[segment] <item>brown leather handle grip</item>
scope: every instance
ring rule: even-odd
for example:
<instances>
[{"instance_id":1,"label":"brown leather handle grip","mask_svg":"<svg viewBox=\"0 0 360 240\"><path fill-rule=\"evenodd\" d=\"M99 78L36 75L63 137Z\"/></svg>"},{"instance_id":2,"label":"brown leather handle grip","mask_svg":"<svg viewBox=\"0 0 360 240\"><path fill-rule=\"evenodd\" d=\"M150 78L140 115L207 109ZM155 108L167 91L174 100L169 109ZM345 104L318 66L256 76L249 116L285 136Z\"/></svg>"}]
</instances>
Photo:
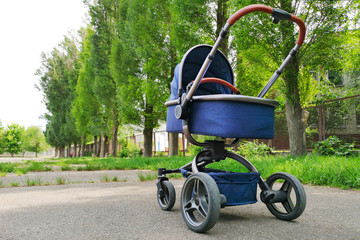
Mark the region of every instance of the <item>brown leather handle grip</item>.
<instances>
[{"instance_id":1,"label":"brown leather handle grip","mask_svg":"<svg viewBox=\"0 0 360 240\"><path fill-rule=\"evenodd\" d=\"M243 16L252 12L259 11L264 12L269 14L273 14L274 10L274 8L261 4L254 4L245 7L239 10L228 19L227 23L231 25L233 25L237 20ZM299 31L299 36L297 40L297 45L301 46L305 38L306 30L304 22L298 17L291 14L291 18L289 20L297 24L300 30ZM287 14L289 13L284 12Z\"/></svg>"},{"instance_id":2,"label":"brown leather handle grip","mask_svg":"<svg viewBox=\"0 0 360 240\"><path fill-rule=\"evenodd\" d=\"M306 30L305 24L304 24L303 20L296 16L292 15L291 16L290 22L291 21L297 24L299 28L299 34L296 44L297 42L297 45L301 46L305 38Z\"/></svg>"},{"instance_id":3,"label":"brown leather handle grip","mask_svg":"<svg viewBox=\"0 0 360 240\"><path fill-rule=\"evenodd\" d=\"M227 22L231 25L233 25L238 19L247 14L255 11L259 11L271 14L273 13L273 8L262 4L254 4L245 7L239 10L229 18Z\"/></svg>"}]
</instances>

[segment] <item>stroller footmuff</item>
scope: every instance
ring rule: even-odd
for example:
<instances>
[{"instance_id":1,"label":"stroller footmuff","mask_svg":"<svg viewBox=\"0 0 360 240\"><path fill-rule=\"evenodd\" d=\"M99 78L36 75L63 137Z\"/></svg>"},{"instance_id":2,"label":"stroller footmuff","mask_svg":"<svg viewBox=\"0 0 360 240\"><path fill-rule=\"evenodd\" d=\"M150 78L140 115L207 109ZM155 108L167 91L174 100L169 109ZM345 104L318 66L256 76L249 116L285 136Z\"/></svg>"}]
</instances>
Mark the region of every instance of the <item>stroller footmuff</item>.
<instances>
[{"instance_id":1,"label":"stroller footmuff","mask_svg":"<svg viewBox=\"0 0 360 240\"><path fill-rule=\"evenodd\" d=\"M202 151L194 157L193 161L177 169L158 168L157 195L158 202L162 210L171 210L175 203L176 193L166 174L181 172L186 179L181 192L180 202L182 215L185 222L190 229L196 232L204 232L211 229L217 222L222 207L257 203L257 184L261 190L260 197L272 214L279 219L290 221L300 216L304 211L306 204L306 195L301 182L289 173L274 173L265 182L253 164L243 157L225 149L236 144L240 138L265 139L270 139L274 137L274 110L278 103L274 100L262 98L277 79L286 65L292 58L303 42L306 28L300 19L283 11L258 4L243 8L233 15L228 21L214 46L204 45L199 45L192 48L185 54L180 64L176 67L174 78L171 84L171 95L169 101L165 103L167 107L167 119L166 128L168 132L183 133L189 142L195 145L204 147ZM241 17L253 11L261 11L271 14L278 20L290 20L298 24L300 28L300 32L297 44L257 97L243 96L234 86L233 72L229 63L225 56L217 49L222 39L231 26ZM236 173L206 168L209 164L227 159L232 159L243 165L249 172ZM193 138L192 134L220 137L223 140L199 142ZM227 138L235 138L232 142L228 144Z\"/></svg>"}]
</instances>

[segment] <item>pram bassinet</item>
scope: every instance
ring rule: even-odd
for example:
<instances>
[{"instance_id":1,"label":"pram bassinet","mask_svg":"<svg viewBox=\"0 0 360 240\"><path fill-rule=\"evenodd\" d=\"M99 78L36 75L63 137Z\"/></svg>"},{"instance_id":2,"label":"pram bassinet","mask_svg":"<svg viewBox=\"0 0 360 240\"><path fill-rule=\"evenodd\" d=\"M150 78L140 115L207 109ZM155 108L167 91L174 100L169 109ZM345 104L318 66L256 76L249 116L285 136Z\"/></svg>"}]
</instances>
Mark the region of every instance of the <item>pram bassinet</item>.
<instances>
[{"instance_id":1,"label":"pram bassinet","mask_svg":"<svg viewBox=\"0 0 360 240\"><path fill-rule=\"evenodd\" d=\"M274 109L278 103L273 100L232 94L231 90L219 84L213 83L204 83L199 86L194 95L191 106L189 120L189 126L191 133L196 134L230 138L259 138L268 139L274 137ZM171 95L169 101L164 104L167 106L167 124L166 129L168 132L183 133L182 120L176 118L174 113L176 107L179 103L178 99L188 86L194 80L202 65L205 59L211 51L212 46L206 45L199 45L190 49L184 56L180 64L176 67L174 77L171 83ZM233 72L231 67L225 56L218 49L214 59L205 74L204 78L215 77L234 85Z\"/></svg>"}]
</instances>

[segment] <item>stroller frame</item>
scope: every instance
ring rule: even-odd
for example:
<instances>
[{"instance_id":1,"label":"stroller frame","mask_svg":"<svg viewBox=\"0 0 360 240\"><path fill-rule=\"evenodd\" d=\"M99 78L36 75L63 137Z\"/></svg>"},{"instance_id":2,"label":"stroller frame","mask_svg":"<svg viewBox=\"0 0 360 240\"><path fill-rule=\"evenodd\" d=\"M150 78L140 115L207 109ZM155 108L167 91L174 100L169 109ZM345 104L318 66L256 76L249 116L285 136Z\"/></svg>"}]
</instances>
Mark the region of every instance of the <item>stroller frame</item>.
<instances>
[{"instance_id":1,"label":"stroller frame","mask_svg":"<svg viewBox=\"0 0 360 240\"><path fill-rule=\"evenodd\" d=\"M169 101L165 104L168 108L168 119L178 119L182 124L181 130L190 143L205 148L196 155L190 163L176 169L158 168L157 197L160 208L167 211L172 209L175 203L176 195L175 188L165 175L173 173L182 173L186 180L182 189L180 200L183 219L191 230L197 232L206 232L214 226L219 218L220 208L228 206L256 203L256 192L253 188L254 184L242 182L233 187L233 183L244 177L259 185L261 190L260 198L272 214L279 219L288 221L298 218L304 211L306 204L306 196L303 186L297 178L288 173L276 173L272 175L265 181L252 163L242 156L227 150L226 147L231 147L237 144L240 138L262 138L260 133L252 137L236 132L235 137L228 133L217 132L212 135L211 130L203 134L204 129L198 130L191 123L194 111L191 106L201 101L213 103L217 101L224 102L236 102L236 104L257 104L261 106L271 106L273 111L276 105L275 101L263 98L282 72L285 67L297 53L305 38L305 25L301 19L282 10L259 4L254 4L241 9L230 17L208 55L205 59L193 83L189 84L186 92L183 91L181 71L176 99ZM273 22L277 23L281 20L290 20L299 26L299 36L295 46L281 65L261 91L256 97L223 94L202 96L194 96L216 54L221 42L225 37L230 27L241 17L255 11L259 11L271 14L274 18ZM205 168L209 164L227 159L232 159L243 165L249 172L251 176L246 173L231 173L221 170ZM222 141L212 141L198 142L192 137L192 133L222 137ZM232 200L231 192L241 185L244 189ZM216 82L232 90L224 81L211 78L204 80ZM278 179L283 181L280 188L276 190L275 183ZM248 199L243 201L241 194L250 195ZM273 138L272 131L263 138ZM226 143L226 138L236 138L230 143ZM230 193L222 189L224 185L230 189ZM176 131L171 127L170 132L179 132L178 126ZM295 204L292 197L296 197ZM273 120L268 123L273 125Z\"/></svg>"}]
</instances>

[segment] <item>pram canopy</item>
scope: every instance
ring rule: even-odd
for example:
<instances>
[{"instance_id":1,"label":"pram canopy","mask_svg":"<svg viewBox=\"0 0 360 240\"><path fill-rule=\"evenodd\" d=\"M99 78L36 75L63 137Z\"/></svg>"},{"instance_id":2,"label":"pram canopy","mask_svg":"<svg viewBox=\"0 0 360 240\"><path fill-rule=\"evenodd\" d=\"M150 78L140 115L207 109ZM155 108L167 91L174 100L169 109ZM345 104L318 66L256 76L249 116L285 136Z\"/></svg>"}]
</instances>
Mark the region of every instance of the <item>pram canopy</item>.
<instances>
[{"instance_id":1,"label":"pram canopy","mask_svg":"<svg viewBox=\"0 0 360 240\"><path fill-rule=\"evenodd\" d=\"M209 54L213 46L202 44L202 45L198 45L188 50L182 59L181 63L176 66L174 73L174 77L171 83L171 94L169 100L173 100L179 98L179 89L181 94L185 92L186 88L196 77L204 61ZM234 81L233 72L230 64L225 56L218 50L215 55L213 59L211 64L207 70L204 76L205 78L209 77L213 77L222 79L233 85ZM204 83L199 86L195 94L196 95L223 94L231 94L231 91L227 88L219 84L213 83Z\"/></svg>"},{"instance_id":2,"label":"pram canopy","mask_svg":"<svg viewBox=\"0 0 360 240\"><path fill-rule=\"evenodd\" d=\"M190 114L188 121L191 133L196 134L221 137L230 138L273 138L274 134L274 108L278 103L274 100L238 95L233 95L230 89L220 84L214 83L203 83L196 89L190 105ZM182 59L181 63L176 66L173 79L171 83L171 94L168 102L164 103L167 107L167 119L166 128L167 132L183 133L183 127L182 120L175 117L175 108L179 103L179 99L183 93L185 93L188 86L196 77L205 60L213 48L208 45L197 45L187 51ZM232 68L226 57L218 50L217 50L211 63L205 72L203 78L217 78L225 81L233 85L234 79Z\"/></svg>"}]
</instances>

